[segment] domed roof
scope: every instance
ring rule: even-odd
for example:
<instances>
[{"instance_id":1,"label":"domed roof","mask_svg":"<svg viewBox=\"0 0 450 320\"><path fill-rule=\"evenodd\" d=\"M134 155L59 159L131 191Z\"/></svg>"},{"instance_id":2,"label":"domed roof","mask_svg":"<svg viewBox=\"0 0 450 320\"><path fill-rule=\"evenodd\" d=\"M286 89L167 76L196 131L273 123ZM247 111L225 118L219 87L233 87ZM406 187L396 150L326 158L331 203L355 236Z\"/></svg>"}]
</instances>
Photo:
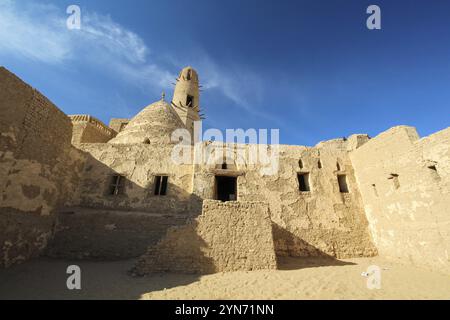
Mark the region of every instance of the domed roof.
<instances>
[{"instance_id":1,"label":"domed roof","mask_svg":"<svg viewBox=\"0 0 450 320\"><path fill-rule=\"evenodd\" d=\"M183 128L185 129L185 126L172 106L164 101L159 101L150 105L145 108L129 122L125 129L109 142L114 144L143 143L150 144L157 143L170 143L172 134L176 129Z\"/></svg>"}]
</instances>

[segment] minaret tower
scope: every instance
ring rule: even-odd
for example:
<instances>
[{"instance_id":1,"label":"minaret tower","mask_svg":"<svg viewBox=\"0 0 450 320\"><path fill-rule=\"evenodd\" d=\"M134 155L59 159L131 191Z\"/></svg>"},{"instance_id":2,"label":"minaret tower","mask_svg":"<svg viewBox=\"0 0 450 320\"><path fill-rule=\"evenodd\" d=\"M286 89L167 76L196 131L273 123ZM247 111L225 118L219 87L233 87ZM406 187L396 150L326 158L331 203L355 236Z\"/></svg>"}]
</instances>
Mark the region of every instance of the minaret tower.
<instances>
[{"instance_id":1,"label":"minaret tower","mask_svg":"<svg viewBox=\"0 0 450 320\"><path fill-rule=\"evenodd\" d=\"M181 72L177 80L172 101L172 105L191 134L191 138L194 139L193 133L194 129L194 121L200 121L199 92L199 81L197 72L191 67L186 67Z\"/></svg>"}]
</instances>

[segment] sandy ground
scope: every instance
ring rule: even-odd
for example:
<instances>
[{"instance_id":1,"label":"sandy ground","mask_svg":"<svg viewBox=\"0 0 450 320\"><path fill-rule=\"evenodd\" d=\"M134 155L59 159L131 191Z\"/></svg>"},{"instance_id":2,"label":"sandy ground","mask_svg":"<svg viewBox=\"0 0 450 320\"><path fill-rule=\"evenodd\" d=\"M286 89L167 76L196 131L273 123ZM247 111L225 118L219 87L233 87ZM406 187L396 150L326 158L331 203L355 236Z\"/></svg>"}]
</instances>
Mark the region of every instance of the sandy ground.
<instances>
[{"instance_id":1,"label":"sandy ground","mask_svg":"<svg viewBox=\"0 0 450 320\"><path fill-rule=\"evenodd\" d=\"M281 260L280 270L224 273L205 276L169 274L156 275L140 278L128 277L127 272L135 261L103 262L71 262L58 260L38 259L0 272L0 299L450 299L450 276L432 272L378 258L333 261L318 259L300 259L286 258ZM82 291L71 291L66 288L66 267L71 264L78 264L82 271ZM371 264L381 267L381 289L367 289L367 278L361 275Z\"/></svg>"}]
</instances>

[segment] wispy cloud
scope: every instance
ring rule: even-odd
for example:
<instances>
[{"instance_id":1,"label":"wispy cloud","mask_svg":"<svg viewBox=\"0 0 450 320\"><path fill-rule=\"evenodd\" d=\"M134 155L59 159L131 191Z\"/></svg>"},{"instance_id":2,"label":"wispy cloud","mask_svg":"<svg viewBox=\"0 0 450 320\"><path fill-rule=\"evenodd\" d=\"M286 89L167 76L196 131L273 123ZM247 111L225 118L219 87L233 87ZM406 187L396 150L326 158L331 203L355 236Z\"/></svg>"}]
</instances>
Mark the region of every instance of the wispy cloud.
<instances>
[{"instance_id":1,"label":"wispy cloud","mask_svg":"<svg viewBox=\"0 0 450 320\"><path fill-rule=\"evenodd\" d=\"M167 54L153 55L151 50L140 36L114 21L110 16L88 11L82 8L82 25L80 30L69 30L66 25L67 15L64 8L53 5L24 1L0 0L0 54L7 54L23 58L29 61L54 65L70 66L72 62L104 67L105 72L115 72L121 80L145 90L149 87L167 89L176 75L171 71L185 66L179 61L194 65L202 76L204 89L216 90L244 111L256 116L273 119L273 115L264 113L259 106L263 100L264 84L261 76L241 65L220 64L197 46L189 53L192 59L184 60L189 52L185 52L182 58Z\"/></svg>"},{"instance_id":2,"label":"wispy cloud","mask_svg":"<svg viewBox=\"0 0 450 320\"><path fill-rule=\"evenodd\" d=\"M63 20L57 18L54 7L36 4L19 8L18 3L11 0L2 0L0 3L0 49L2 52L17 55L31 60L48 63L59 63L69 58L72 53L72 46L71 39L63 29L65 25ZM45 18L42 19L43 14Z\"/></svg>"},{"instance_id":3,"label":"wispy cloud","mask_svg":"<svg viewBox=\"0 0 450 320\"><path fill-rule=\"evenodd\" d=\"M174 76L166 69L150 61L149 49L138 35L113 21L110 17L92 12L82 11L82 26L80 30L69 30L66 26L67 16L64 9L53 6L36 3L24 3L8 0L1 0L0 5L0 53L6 53L33 61L51 64L66 64L75 60L82 63L110 65L112 70L119 73L122 79L141 87L151 86L164 87L169 85Z\"/></svg>"},{"instance_id":4,"label":"wispy cloud","mask_svg":"<svg viewBox=\"0 0 450 320\"><path fill-rule=\"evenodd\" d=\"M264 77L258 73L241 64L231 63L220 63L203 50L199 49L199 45L193 45L195 49L189 56L189 61L199 72L204 90L217 90L226 98L232 102L246 113L255 116L277 122L273 114L269 114L262 109L264 101L265 90L267 89L267 83ZM175 56L169 59L176 65L182 65ZM186 56L182 58L186 59Z\"/></svg>"}]
</instances>

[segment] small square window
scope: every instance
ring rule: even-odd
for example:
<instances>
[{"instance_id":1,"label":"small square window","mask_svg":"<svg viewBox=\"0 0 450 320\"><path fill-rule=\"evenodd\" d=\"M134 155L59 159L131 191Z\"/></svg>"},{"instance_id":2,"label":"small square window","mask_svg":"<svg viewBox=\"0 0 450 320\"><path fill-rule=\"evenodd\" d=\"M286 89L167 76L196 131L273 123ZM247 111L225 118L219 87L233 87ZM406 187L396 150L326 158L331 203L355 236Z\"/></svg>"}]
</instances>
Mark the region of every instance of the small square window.
<instances>
[{"instance_id":1,"label":"small square window","mask_svg":"<svg viewBox=\"0 0 450 320\"><path fill-rule=\"evenodd\" d=\"M309 177L309 173L299 173L298 176L299 187L299 191L304 192L309 192L310 190Z\"/></svg>"},{"instance_id":2,"label":"small square window","mask_svg":"<svg viewBox=\"0 0 450 320\"><path fill-rule=\"evenodd\" d=\"M169 176L156 176L155 179L155 184L154 195L160 196L164 196L167 195L168 177Z\"/></svg>"},{"instance_id":3,"label":"small square window","mask_svg":"<svg viewBox=\"0 0 450 320\"><path fill-rule=\"evenodd\" d=\"M108 193L111 195L115 196L124 194L124 191L125 177L121 175L113 175L111 178L111 180Z\"/></svg>"}]
</instances>

